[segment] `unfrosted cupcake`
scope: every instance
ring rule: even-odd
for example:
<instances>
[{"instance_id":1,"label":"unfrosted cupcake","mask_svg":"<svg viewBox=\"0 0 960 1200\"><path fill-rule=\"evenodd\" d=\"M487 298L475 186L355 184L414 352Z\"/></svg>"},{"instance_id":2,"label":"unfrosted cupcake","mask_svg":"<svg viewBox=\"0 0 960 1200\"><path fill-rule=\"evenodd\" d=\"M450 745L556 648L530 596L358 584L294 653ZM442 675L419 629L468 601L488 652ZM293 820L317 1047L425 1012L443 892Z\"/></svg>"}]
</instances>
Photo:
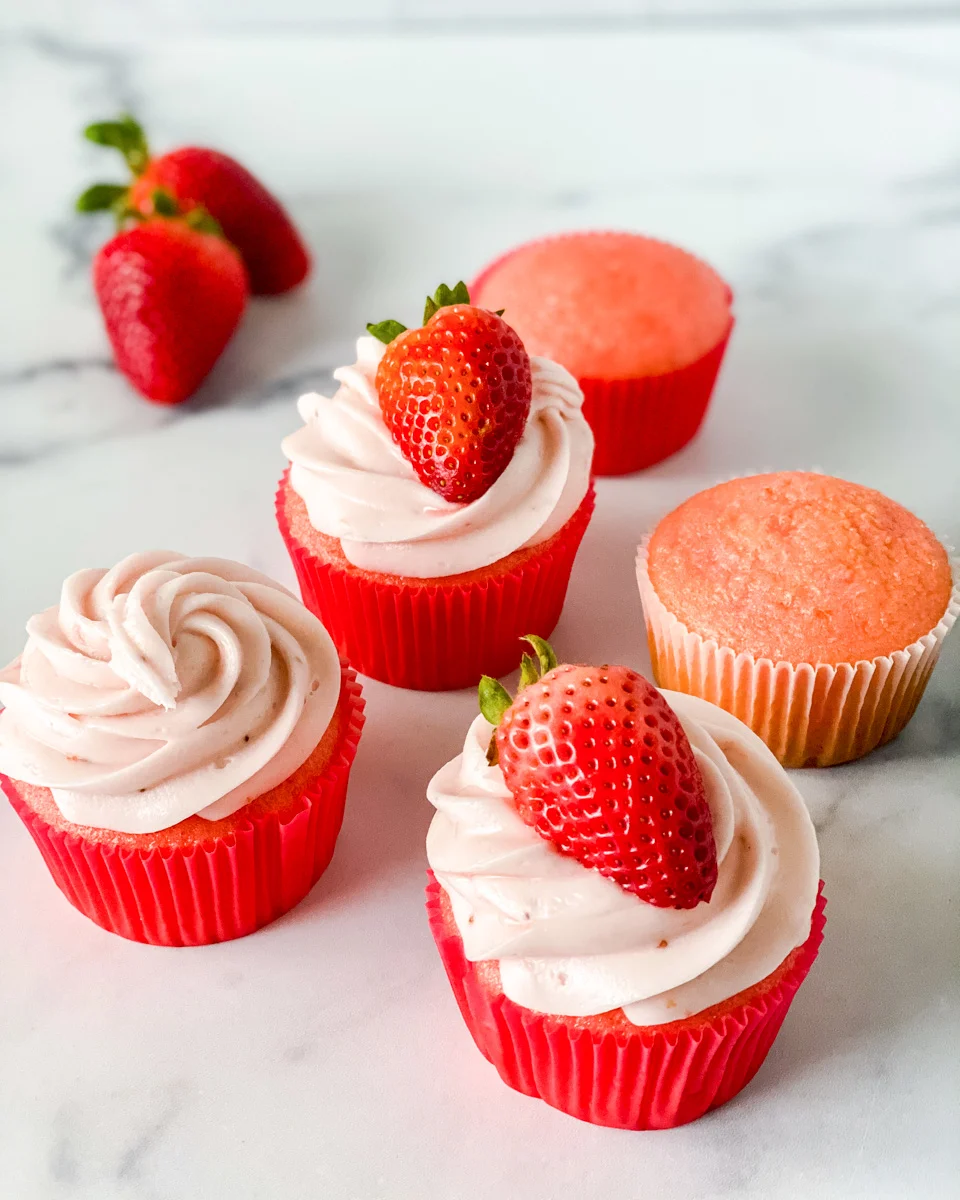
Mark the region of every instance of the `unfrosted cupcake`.
<instances>
[{"instance_id":1,"label":"unfrosted cupcake","mask_svg":"<svg viewBox=\"0 0 960 1200\"><path fill-rule=\"evenodd\" d=\"M363 722L360 689L320 622L285 588L248 567L222 559L192 559L161 551L132 555L110 570L80 570L64 582L59 605L30 618L25 650L0 676L0 783L37 845L57 885L76 908L106 929L138 941L174 946L195 945L240 937L275 919L303 899L331 859L343 814L346 785Z\"/></svg>"},{"instance_id":2,"label":"unfrosted cupcake","mask_svg":"<svg viewBox=\"0 0 960 1200\"><path fill-rule=\"evenodd\" d=\"M657 689L628 668L559 666L521 690L515 702L488 689L460 756L439 770L427 795L437 810L426 840L431 874L426 896L430 925L460 1009L477 1046L511 1087L588 1122L628 1129L667 1128L691 1121L733 1097L758 1071L821 944L824 919L816 836L802 799L767 747L738 720L703 700Z\"/></svg>"},{"instance_id":3,"label":"unfrosted cupcake","mask_svg":"<svg viewBox=\"0 0 960 1200\"><path fill-rule=\"evenodd\" d=\"M912 716L960 607L946 550L922 521L875 490L818 473L784 472L733 480L697 494L663 519L639 550L638 577L655 677L660 684L709 699L747 722L786 766L831 765L857 758L898 735Z\"/></svg>"},{"instance_id":4,"label":"unfrosted cupcake","mask_svg":"<svg viewBox=\"0 0 960 1200\"><path fill-rule=\"evenodd\" d=\"M529 357L515 332L497 315L469 305L463 284L429 301L424 327L408 331L394 321L371 327L377 335L358 339L357 362L334 373L341 386L332 398L307 394L297 404L305 426L282 442L291 467L282 480L276 502L279 524L297 572L304 601L323 621L341 650L359 671L398 686L435 690L475 685L481 674L500 675L514 667L516 639L533 627L551 631L559 618L573 563L594 506L590 475L594 439L582 414L582 393L568 371L547 359Z\"/></svg>"},{"instance_id":5,"label":"unfrosted cupcake","mask_svg":"<svg viewBox=\"0 0 960 1200\"><path fill-rule=\"evenodd\" d=\"M585 232L542 239L522 245L492 263L478 277L471 290L478 305L502 310L531 353L544 355L564 365L577 378L584 393L584 413L596 436L595 474L618 475L652 465L681 449L696 433L702 422L733 325L730 288L708 265L673 245L631 233Z\"/></svg>"}]
</instances>

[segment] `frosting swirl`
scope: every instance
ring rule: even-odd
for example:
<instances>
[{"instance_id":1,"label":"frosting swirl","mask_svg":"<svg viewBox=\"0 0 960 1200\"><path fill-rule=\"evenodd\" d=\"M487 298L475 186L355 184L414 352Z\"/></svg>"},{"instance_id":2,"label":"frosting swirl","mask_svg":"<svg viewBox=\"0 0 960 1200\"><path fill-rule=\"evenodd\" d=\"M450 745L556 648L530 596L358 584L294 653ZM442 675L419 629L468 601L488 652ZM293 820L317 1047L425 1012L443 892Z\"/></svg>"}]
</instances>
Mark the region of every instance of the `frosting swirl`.
<instances>
[{"instance_id":1,"label":"frosting swirl","mask_svg":"<svg viewBox=\"0 0 960 1200\"><path fill-rule=\"evenodd\" d=\"M221 819L282 782L306 760L322 738L337 705L340 687L340 659L323 625L291 593L259 572L225 559L189 559L165 550L131 555L112 569L78 570L64 582L59 605L29 619L26 650L0 674L0 771L21 781L50 788L62 815L73 823L132 833L156 832L195 814L212 821Z\"/></svg>"},{"instance_id":2,"label":"frosting swirl","mask_svg":"<svg viewBox=\"0 0 960 1200\"><path fill-rule=\"evenodd\" d=\"M557 532L576 511L588 490L593 451L593 435L581 411L583 399L578 383L565 369L547 359L531 357L533 395L527 423L510 464L482 497L466 505L447 501L423 484L393 439L381 415L375 383L377 369L386 347L370 336L357 341L357 363L333 372L341 387L331 399L314 393L302 396L297 405L305 426L282 441L283 452L292 464L289 483L305 503L311 524L321 533L340 539L344 556L356 567L408 577L439 578L484 567L523 547L539 544Z\"/></svg>"},{"instance_id":3,"label":"frosting swirl","mask_svg":"<svg viewBox=\"0 0 960 1200\"><path fill-rule=\"evenodd\" d=\"M767 977L808 936L818 888L819 856L814 830L802 799L768 748L740 721L704 700L664 690L694 749L713 817L719 877L711 900L686 911L651 906L596 872L559 853L516 815L500 767L488 767L484 753L492 729L482 716L471 725L462 755L441 768L428 787L428 798L437 809L427 837L427 860L448 896L468 961L498 959L503 990L512 1001L537 1011L581 1017L621 1008L634 1025L659 1025L698 1013Z\"/></svg>"}]
</instances>

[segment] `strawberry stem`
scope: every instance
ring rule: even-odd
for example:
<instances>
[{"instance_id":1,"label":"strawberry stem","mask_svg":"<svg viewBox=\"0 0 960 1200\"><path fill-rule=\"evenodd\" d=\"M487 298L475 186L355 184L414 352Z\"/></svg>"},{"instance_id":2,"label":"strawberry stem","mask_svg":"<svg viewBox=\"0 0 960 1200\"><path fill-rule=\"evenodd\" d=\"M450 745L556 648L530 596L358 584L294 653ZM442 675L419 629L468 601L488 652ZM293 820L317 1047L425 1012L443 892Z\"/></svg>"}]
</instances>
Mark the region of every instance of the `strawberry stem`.
<instances>
[{"instance_id":1,"label":"strawberry stem","mask_svg":"<svg viewBox=\"0 0 960 1200\"><path fill-rule=\"evenodd\" d=\"M533 647L539 661L540 671L541 676L558 666L558 659L550 643L545 639L533 634L525 636L521 639L526 641Z\"/></svg>"},{"instance_id":2,"label":"strawberry stem","mask_svg":"<svg viewBox=\"0 0 960 1200\"><path fill-rule=\"evenodd\" d=\"M505 687L494 678L484 675L479 683L478 696L480 711L490 725L494 727L486 752L486 760L489 766L497 765L499 758L496 730L506 711L513 704L513 699ZM559 664L556 655L549 641L536 635L526 635L521 639L530 643L536 653L536 658L527 653L522 654L519 684L519 692L537 682L548 672Z\"/></svg>"}]
</instances>

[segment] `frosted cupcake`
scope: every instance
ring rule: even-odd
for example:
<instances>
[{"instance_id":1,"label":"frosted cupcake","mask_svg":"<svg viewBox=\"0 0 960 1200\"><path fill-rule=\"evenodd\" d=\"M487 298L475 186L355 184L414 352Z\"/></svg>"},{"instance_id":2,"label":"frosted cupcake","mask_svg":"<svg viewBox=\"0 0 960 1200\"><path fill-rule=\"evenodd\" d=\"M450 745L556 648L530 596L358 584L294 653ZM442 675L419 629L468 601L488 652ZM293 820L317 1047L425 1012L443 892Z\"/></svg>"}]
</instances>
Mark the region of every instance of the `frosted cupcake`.
<instances>
[{"instance_id":1,"label":"frosted cupcake","mask_svg":"<svg viewBox=\"0 0 960 1200\"><path fill-rule=\"evenodd\" d=\"M639 550L638 577L655 677L659 684L704 697L735 714L763 738L785 766L826 766L855 759L896 737L914 714L945 639L960 609L946 549L919 518L873 489L816 473L783 472L733 480L695 495L663 519Z\"/></svg>"},{"instance_id":2,"label":"frosted cupcake","mask_svg":"<svg viewBox=\"0 0 960 1200\"><path fill-rule=\"evenodd\" d=\"M666 1128L692 1121L733 1097L758 1071L819 948L824 922L816 838L804 802L767 747L737 719L703 700L657 689L628 668L559 666L541 655L542 679L527 661L517 701L481 685L482 714L470 727L462 754L442 768L429 785L428 797L437 810L429 831L427 908L434 937L465 1021L478 1047L510 1086L588 1122L630 1129Z\"/></svg>"},{"instance_id":3,"label":"frosted cupcake","mask_svg":"<svg viewBox=\"0 0 960 1200\"><path fill-rule=\"evenodd\" d=\"M284 440L283 451L291 464L277 495L277 518L298 575L304 601L323 621L340 649L361 672L399 686L435 690L475 685L482 674L500 675L514 667L516 639L532 627L552 631L560 615L574 559L594 507L590 474L594 440L582 413L582 392L567 371L549 360L529 357L514 331L496 314L470 306L462 283L454 290L443 288L428 303L424 327L409 331L397 322L383 322L357 343L357 362L334 373L341 387L332 398L311 394L298 401L304 427Z\"/></svg>"},{"instance_id":4,"label":"frosted cupcake","mask_svg":"<svg viewBox=\"0 0 960 1200\"><path fill-rule=\"evenodd\" d=\"M618 475L647 467L680 450L695 435L703 420L733 325L730 288L710 266L673 245L636 234L617 232L583 232L541 239L516 248L486 267L471 287L476 303L503 311L530 351L561 362L578 380L585 395L584 413L596 436L595 474Z\"/></svg>"},{"instance_id":5,"label":"frosted cupcake","mask_svg":"<svg viewBox=\"0 0 960 1200\"><path fill-rule=\"evenodd\" d=\"M363 722L360 689L320 622L282 586L248 567L222 559L191 559L162 551L131 555L112 569L81 570L65 580L59 604L30 619L24 653L0 674L0 780L9 800L36 842L57 885L76 908L107 930L138 941L171 946L194 945L240 937L275 919L303 899L331 859L343 814L346 785Z\"/></svg>"}]
</instances>

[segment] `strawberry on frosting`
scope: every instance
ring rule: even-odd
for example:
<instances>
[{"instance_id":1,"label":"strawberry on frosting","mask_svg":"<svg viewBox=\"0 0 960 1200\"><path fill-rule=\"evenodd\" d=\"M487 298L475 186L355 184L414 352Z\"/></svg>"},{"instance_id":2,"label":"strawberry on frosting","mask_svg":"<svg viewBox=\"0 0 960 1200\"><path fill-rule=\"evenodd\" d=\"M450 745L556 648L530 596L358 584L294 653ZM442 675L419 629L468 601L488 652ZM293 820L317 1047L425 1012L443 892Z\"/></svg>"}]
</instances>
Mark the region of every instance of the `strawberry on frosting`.
<instances>
[{"instance_id":1,"label":"strawberry on frosting","mask_svg":"<svg viewBox=\"0 0 960 1200\"><path fill-rule=\"evenodd\" d=\"M428 798L437 810L426 839L429 864L448 898L467 961L494 960L505 996L528 1010L582 1017L622 1009L628 1021L641 1026L665 1024L704 1011L766 978L809 935L818 886L819 862L815 833L801 796L762 741L737 719L702 700L674 692L659 692L626 667L559 667L547 642L531 637L536 655L525 655L516 702L491 678L480 684L482 712L469 729L462 754L441 768L429 785Z\"/></svg>"},{"instance_id":2,"label":"strawberry on frosting","mask_svg":"<svg viewBox=\"0 0 960 1200\"><path fill-rule=\"evenodd\" d=\"M460 281L453 290L441 284L434 297L427 297L423 326L409 331L394 320L368 326L369 331L389 346L377 371L376 384L381 410L397 445L425 484L447 500L466 503L482 496L509 465L526 423L532 398L530 359L518 335L499 314L470 305L466 285Z\"/></svg>"},{"instance_id":3,"label":"strawberry on frosting","mask_svg":"<svg viewBox=\"0 0 960 1200\"><path fill-rule=\"evenodd\" d=\"M369 327L377 334L358 339L356 363L333 372L340 386L335 396L306 395L297 404L305 425L284 440L282 449L291 463L290 486L304 502L312 527L322 534L339 539L344 556L354 567L396 576L438 579L487 567L517 550L542 544L558 532L580 507L589 488L594 439L582 414L583 392L565 369L547 359L530 357L500 316L457 302L466 294L458 289L438 290L439 306L422 328L406 331L397 321Z\"/></svg>"},{"instance_id":4,"label":"strawberry on frosting","mask_svg":"<svg viewBox=\"0 0 960 1200\"><path fill-rule=\"evenodd\" d=\"M539 657L524 656L521 692L513 703L502 686L487 677L481 685L482 710L497 730L490 758L497 758L520 817L560 851L613 880L625 890L658 907L691 908L710 899L716 883L717 867L712 821L699 768L681 724L660 693L638 673L625 667L557 665L548 642L531 638Z\"/></svg>"}]
</instances>

